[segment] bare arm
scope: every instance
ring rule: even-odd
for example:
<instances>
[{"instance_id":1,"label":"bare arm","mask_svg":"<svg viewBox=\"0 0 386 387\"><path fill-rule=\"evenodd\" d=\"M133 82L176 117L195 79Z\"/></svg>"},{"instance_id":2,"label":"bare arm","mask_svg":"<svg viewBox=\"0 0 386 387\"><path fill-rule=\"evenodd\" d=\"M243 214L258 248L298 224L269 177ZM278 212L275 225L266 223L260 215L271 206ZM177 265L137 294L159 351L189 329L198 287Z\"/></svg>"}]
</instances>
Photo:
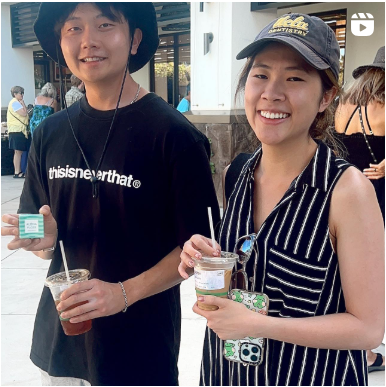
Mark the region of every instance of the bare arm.
<instances>
[{"instance_id":1,"label":"bare arm","mask_svg":"<svg viewBox=\"0 0 386 387\"><path fill-rule=\"evenodd\" d=\"M310 347L337 349L371 349L377 347L383 338L385 305L384 294L384 232L382 218L372 185L360 172L353 168L349 168L340 179L333 193L330 212L330 230L336 237L341 281L346 307L346 313L333 314L322 316L302 318L280 318L265 316L250 311L241 305L232 301L209 296L205 296L205 302L217 305L221 308L214 312L202 311L195 306L194 311L208 319L208 325L223 339L235 339L247 336L264 337Z\"/></svg>"},{"instance_id":2,"label":"bare arm","mask_svg":"<svg viewBox=\"0 0 386 387\"><path fill-rule=\"evenodd\" d=\"M58 306L58 310L65 310L71 305L81 302L88 301L87 303L62 314L62 318L70 318L73 323L84 321L100 317L112 315L121 312L125 307L125 303L123 294L120 285L116 283L109 283L95 279L73 285L63 293L61 297L62 301ZM183 280L177 270L180 259L181 248L177 247L150 269L135 277L129 279L123 282L128 301L129 306L140 300L161 292L170 288L179 283Z\"/></svg>"}]
</instances>

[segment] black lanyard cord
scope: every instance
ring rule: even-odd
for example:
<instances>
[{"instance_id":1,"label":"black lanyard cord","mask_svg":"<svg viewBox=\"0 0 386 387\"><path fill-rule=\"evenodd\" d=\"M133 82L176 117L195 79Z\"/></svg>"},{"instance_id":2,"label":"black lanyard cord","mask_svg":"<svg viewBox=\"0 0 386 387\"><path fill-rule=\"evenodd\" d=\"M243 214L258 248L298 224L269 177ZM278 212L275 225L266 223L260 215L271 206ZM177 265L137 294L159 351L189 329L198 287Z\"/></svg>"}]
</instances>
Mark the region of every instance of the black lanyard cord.
<instances>
[{"instance_id":1,"label":"black lanyard cord","mask_svg":"<svg viewBox=\"0 0 386 387\"><path fill-rule=\"evenodd\" d=\"M68 120L72 133L77 145L88 168L93 175L90 179L90 181L92 184L92 194L93 198L98 198L98 183L101 177L97 177L103 158L105 154L112 130L116 115L120 102L129 66L131 56L131 52L133 43L133 33L132 35L130 45L129 54L128 59L123 78L120 91L118 101L114 113L110 126L103 150L96 169L94 174L89 164L82 148L76 136L69 114L67 104L65 98L62 77L61 66L60 68L59 49L57 44L56 47L59 70L60 92L62 101L64 101L65 108L67 115Z\"/></svg>"}]
</instances>

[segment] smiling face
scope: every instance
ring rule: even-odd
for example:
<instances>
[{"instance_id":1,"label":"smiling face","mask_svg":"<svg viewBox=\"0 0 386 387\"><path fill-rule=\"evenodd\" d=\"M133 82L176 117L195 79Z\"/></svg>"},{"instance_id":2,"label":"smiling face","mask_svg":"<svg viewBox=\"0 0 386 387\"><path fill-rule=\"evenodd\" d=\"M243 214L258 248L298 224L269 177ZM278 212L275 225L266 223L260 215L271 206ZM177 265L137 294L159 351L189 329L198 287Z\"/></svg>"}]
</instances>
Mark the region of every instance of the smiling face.
<instances>
[{"instance_id":1,"label":"smiling face","mask_svg":"<svg viewBox=\"0 0 386 387\"><path fill-rule=\"evenodd\" d=\"M322 82L317 70L308 64L297 52L285 45L276 42L269 44L260 52L255 57L245 85L245 107L247 118L257 137L263 144L272 145L284 144L289 141L297 141L307 139L309 135L309 129L318 112L324 111L329 104L332 98L329 94L323 95Z\"/></svg>"},{"instance_id":2,"label":"smiling face","mask_svg":"<svg viewBox=\"0 0 386 387\"><path fill-rule=\"evenodd\" d=\"M127 63L130 44L130 40L129 25L122 15L118 16L118 21L113 21L103 14L94 4L81 3L66 20L60 31L61 36L60 43L64 57L69 68L77 77L86 83L84 84L111 81L118 78L121 80ZM133 42L132 55L136 55L141 38L141 30L136 30Z\"/></svg>"}]
</instances>

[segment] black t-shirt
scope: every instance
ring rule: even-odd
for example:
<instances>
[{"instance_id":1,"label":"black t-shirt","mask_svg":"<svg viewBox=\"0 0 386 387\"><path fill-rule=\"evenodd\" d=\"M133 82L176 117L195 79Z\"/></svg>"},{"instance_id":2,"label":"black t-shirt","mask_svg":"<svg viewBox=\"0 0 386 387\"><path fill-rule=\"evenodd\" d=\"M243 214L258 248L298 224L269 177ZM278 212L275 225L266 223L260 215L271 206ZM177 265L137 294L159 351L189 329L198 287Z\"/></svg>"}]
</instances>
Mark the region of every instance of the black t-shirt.
<instances>
[{"instance_id":1,"label":"black t-shirt","mask_svg":"<svg viewBox=\"0 0 386 387\"><path fill-rule=\"evenodd\" d=\"M98 198L92 198L91 174L85 163L71 131L65 110L46 118L35 131L29 158L27 174L20 202L19 213L37 213L42 204L49 204L58 225L58 238L64 243L69 269L84 268L89 270L93 278L115 283L134 277L151 268L176 247L181 245L195 233L210 236L207 212L207 206L212 208L215 223L219 222L219 211L209 165L209 144L207 139L178 112L156 95L149 93L134 104L119 109L102 164ZM174 385L178 383L177 363L179 350L181 317L179 285L168 290L140 301L129 307L126 313L95 319L91 331L79 336L66 336L62 329L49 288L44 288L36 316L31 354L32 362L53 376L82 378L94 385ZM83 98L68 109L72 124L91 169L95 169L100 158L114 111L98 111L88 106L87 99ZM50 275L64 270L60 250L56 248L48 273Z\"/></svg>"}]
</instances>

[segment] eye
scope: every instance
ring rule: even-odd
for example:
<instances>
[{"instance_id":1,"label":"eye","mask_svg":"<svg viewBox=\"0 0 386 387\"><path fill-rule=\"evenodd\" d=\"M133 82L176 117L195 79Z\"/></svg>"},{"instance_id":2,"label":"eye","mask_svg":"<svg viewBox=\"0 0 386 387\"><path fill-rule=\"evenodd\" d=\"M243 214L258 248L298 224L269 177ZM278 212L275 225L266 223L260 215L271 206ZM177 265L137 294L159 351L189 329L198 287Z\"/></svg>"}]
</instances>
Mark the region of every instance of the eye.
<instances>
[{"instance_id":1,"label":"eye","mask_svg":"<svg viewBox=\"0 0 386 387\"><path fill-rule=\"evenodd\" d=\"M80 29L80 28L76 26L72 27L71 27L66 30L70 32L81 30Z\"/></svg>"},{"instance_id":2,"label":"eye","mask_svg":"<svg viewBox=\"0 0 386 387\"><path fill-rule=\"evenodd\" d=\"M110 23L108 23L107 22L102 24L101 23L100 27L105 28L112 26L114 25Z\"/></svg>"},{"instance_id":3,"label":"eye","mask_svg":"<svg viewBox=\"0 0 386 387\"><path fill-rule=\"evenodd\" d=\"M259 79L267 79L267 76L262 74L256 74L252 76Z\"/></svg>"},{"instance_id":4,"label":"eye","mask_svg":"<svg viewBox=\"0 0 386 387\"><path fill-rule=\"evenodd\" d=\"M291 77L289 78L288 79L288 80L297 82L301 81L300 82L304 81L304 80L298 77Z\"/></svg>"}]
</instances>

